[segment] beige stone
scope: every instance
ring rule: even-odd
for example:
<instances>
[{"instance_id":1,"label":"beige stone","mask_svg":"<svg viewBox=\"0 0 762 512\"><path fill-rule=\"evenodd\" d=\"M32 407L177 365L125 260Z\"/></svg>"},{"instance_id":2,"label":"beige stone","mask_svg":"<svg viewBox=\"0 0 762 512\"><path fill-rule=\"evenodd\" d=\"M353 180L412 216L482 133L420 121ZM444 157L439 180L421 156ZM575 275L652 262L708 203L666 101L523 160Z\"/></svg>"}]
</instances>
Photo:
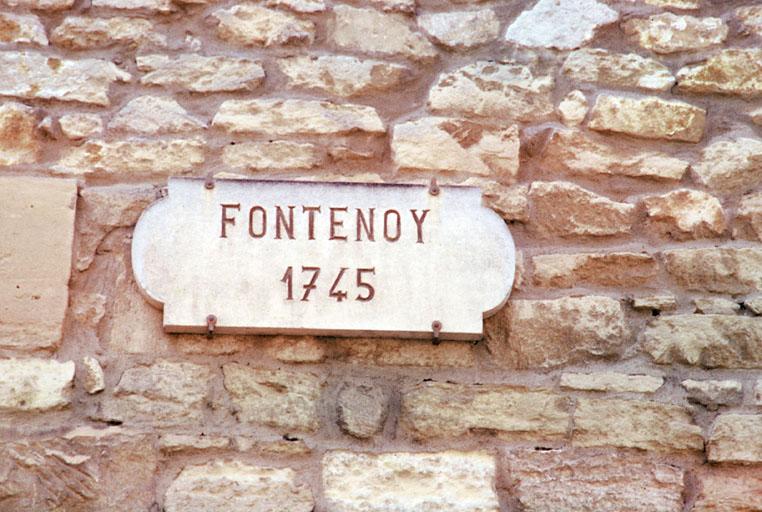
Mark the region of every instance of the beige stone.
<instances>
[{"instance_id":1,"label":"beige stone","mask_svg":"<svg viewBox=\"0 0 762 512\"><path fill-rule=\"evenodd\" d=\"M580 130L558 130L553 133L542 156L544 165L555 168L559 168L574 174L595 176L600 174L614 176L627 176L637 178L650 178L662 180L680 180L688 169L689 162L660 152L643 150L640 145L620 140L608 140L585 133Z\"/></svg>"},{"instance_id":2,"label":"beige stone","mask_svg":"<svg viewBox=\"0 0 762 512\"><path fill-rule=\"evenodd\" d=\"M604 94L599 95L593 108L588 126L594 130L621 133L648 139L659 139L692 142L699 142L703 136L706 114L705 110L690 104L678 101L668 101L655 97L637 98L620 97Z\"/></svg>"},{"instance_id":3,"label":"beige stone","mask_svg":"<svg viewBox=\"0 0 762 512\"><path fill-rule=\"evenodd\" d=\"M261 65L253 60L235 57L219 56L206 56L191 54L183 54L172 57L165 55L152 54L137 56L136 60L138 69L146 74L140 79L142 85L154 85L179 88L195 92L216 92L252 90L258 87L264 80L265 74Z\"/></svg>"},{"instance_id":4,"label":"beige stone","mask_svg":"<svg viewBox=\"0 0 762 512\"><path fill-rule=\"evenodd\" d=\"M742 24L746 29L754 33L758 36L762 36L762 6L756 5L750 5L736 9L735 16Z\"/></svg>"},{"instance_id":5,"label":"beige stone","mask_svg":"<svg viewBox=\"0 0 762 512\"><path fill-rule=\"evenodd\" d=\"M643 393L652 393L656 391L663 385L664 381L663 377L644 375L631 375L614 372L600 372L587 374L577 373L562 373L560 380L560 386L563 388L579 390L613 392L620 393L624 392Z\"/></svg>"},{"instance_id":6,"label":"beige stone","mask_svg":"<svg viewBox=\"0 0 762 512\"><path fill-rule=\"evenodd\" d=\"M677 298L673 295L653 295L649 296L645 296L633 297L631 301L632 303L632 307L637 310L644 310L671 311L677 309Z\"/></svg>"},{"instance_id":7,"label":"beige stone","mask_svg":"<svg viewBox=\"0 0 762 512\"><path fill-rule=\"evenodd\" d=\"M604 236L630 233L634 218L635 206L627 203L620 203L596 194L574 184L566 182L537 182L532 183L530 190L530 198L534 211L532 222L533 228L545 235L572 236Z\"/></svg>"},{"instance_id":8,"label":"beige stone","mask_svg":"<svg viewBox=\"0 0 762 512\"><path fill-rule=\"evenodd\" d=\"M0 359L0 412L17 411L41 411L64 408L70 404L70 388L72 387L75 368L73 361L61 362L50 359Z\"/></svg>"},{"instance_id":9,"label":"beige stone","mask_svg":"<svg viewBox=\"0 0 762 512\"><path fill-rule=\"evenodd\" d=\"M312 336L302 336L298 337L288 336L278 336L270 339L266 347L268 354L279 361L289 363L318 363L324 361L327 357L327 348L325 343Z\"/></svg>"},{"instance_id":10,"label":"beige stone","mask_svg":"<svg viewBox=\"0 0 762 512\"><path fill-rule=\"evenodd\" d=\"M104 48L114 45L151 46L163 48L167 46L166 37L155 30L154 26L149 20L138 18L122 17L100 18L85 16L69 16L51 32L51 41L57 46L74 50Z\"/></svg>"},{"instance_id":11,"label":"beige stone","mask_svg":"<svg viewBox=\"0 0 762 512\"><path fill-rule=\"evenodd\" d=\"M226 437L221 437L202 435L178 434L167 434L161 436L158 441L158 445L162 452L169 453L190 452L207 450L224 449L230 447L230 440Z\"/></svg>"},{"instance_id":12,"label":"beige stone","mask_svg":"<svg viewBox=\"0 0 762 512\"><path fill-rule=\"evenodd\" d=\"M48 40L46 36L45 29L40 20L37 16L20 14L4 13L0 13L0 44L11 44L15 43L26 44L31 44L41 46L48 46Z\"/></svg>"},{"instance_id":13,"label":"beige stone","mask_svg":"<svg viewBox=\"0 0 762 512\"><path fill-rule=\"evenodd\" d=\"M311 454L312 450L303 440L295 438L291 436L281 436L276 439L265 439L239 436L235 438L235 444L238 451L243 452L253 452L260 456L262 454L280 456L302 456Z\"/></svg>"},{"instance_id":14,"label":"beige stone","mask_svg":"<svg viewBox=\"0 0 762 512\"><path fill-rule=\"evenodd\" d=\"M98 7L122 10L145 10L154 12L165 13L174 10L171 0L92 0L92 7Z\"/></svg>"},{"instance_id":15,"label":"beige stone","mask_svg":"<svg viewBox=\"0 0 762 512\"><path fill-rule=\"evenodd\" d=\"M647 216L646 221L648 226L659 234L679 240L717 237L723 234L727 226L724 212L721 203L716 197L701 191L684 189L679 189L663 195L644 197L641 202Z\"/></svg>"},{"instance_id":16,"label":"beige stone","mask_svg":"<svg viewBox=\"0 0 762 512\"><path fill-rule=\"evenodd\" d=\"M507 62L478 61L455 70L442 73L429 91L428 106L437 113L497 118L500 122L519 121L538 121L549 118L554 109L550 94L554 86L553 76L535 76L529 67L517 63Z\"/></svg>"},{"instance_id":17,"label":"beige stone","mask_svg":"<svg viewBox=\"0 0 762 512\"><path fill-rule=\"evenodd\" d=\"M50 11L57 11L69 8L73 5L74 0L3 0L2 3L10 7L17 7Z\"/></svg>"},{"instance_id":18,"label":"beige stone","mask_svg":"<svg viewBox=\"0 0 762 512\"><path fill-rule=\"evenodd\" d=\"M762 178L762 140L747 138L735 138L727 140L714 140L702 150L701 160L697 163L693 164L692 169L699 182L713 190L724 193L745 192L756 186Z\"/></svg>"},{"instance_id":19,"label":"beige stone","mask_svg":"<svg viewBox=\"0 0 762 512\"><path fill-rule=\"evenodd\" d=\"M638 1L645 1L645 4L654 6L663 7L673 8L677 9L690 10L699 9L701 6L702 0L635 0Z\"/></svg>"},{"instance_id":20,"label":"beige stone","mask_svg":"<svg viewBox=\"0 0 762 512\"><path fill-rule=\"evenodd\" d=\"M626 54L614 53L604 49L597 48L593 49L582 49L571 52L564 62L562 72L571 79L575 81L605 85L610 86L643 89L649 91L667 91L675 84L675 78L667 67L658 61L632 53Z\"/></svg>"},{"instance_id":21,"label":"beige stone","mask_svg":"<svg viewBox=\"0 0 762 512\"><path fill-rule=\"evenodd\" d=\"M222 159L226 167L253 170L275 169L279 170L286 169L310 169L320 165L321 157L318 148L313 144L288 141L270 141L266 142L244 142L225 146L223 150Z\"/></svg>"},{"instance_id":22,"label":"beige stone","mask_svg":"<svg viewBox=\"0 0 762 512\"><path fill-rule=\"evenodd\" d=\"M51 349L57 346L62 337L62 327L68 302L68 283L70 278L77 186L73 180L21 177L2 177L0 184L0 267L0 347L21 350Z\"/></svg>"},{"instance_id":23,"label":"beige stone","mask_svg":"<svg viewBox=\"0 0 762 512\"><path fill-rule=\"evenodd\" d=\"M426 171L449 171L488 176L498 181L511 184L516 181L519 167L519 134L517 125L495 128L466 120L438 117L425 117L414 121L398 124L393 129L391 146L395 164L399 170Z\"/></svg>"},{"instance_id":24,"label":"beige stone","mask_svg":"<svg viewBox=\"0 0 762 512\"><path fill-rule=\"evenodd\" d=\"M472 367L476 364L475 357L469 345L462 342L453 342L443 341L439 346L433 346L430 341L408 340L352 339L337 339L331 343L337 350L336 358L355 364L386 366L417 367L443 367L447 368Z\"/></svg>"},{"instance_id":25,"label":"beige stone","mask_svg":"<svg viewBox=\"0 0 762 512\"><path fill-rule=\"evenodd\" d=\"M306 13L311 13L322 12L326 10L326 6L324 0L267 0L266 5L269 7L283 7L295 12Z\"/></svg>"},{"instance_id":26,"label":"beige stone","mask_svg":"<svg viewBox=\"0 0 762 512\"><path fill-rule=\"evenodd\" d=\"M762 290L762 249L754 248L704 248L700 249L677 249L664 252L664 261L667 270L682 287L690 290L732 294L742 294Z\"/></svg>"},{"instance_id":27,"label":"beige stone","mask_svg":"<svg viewBox=\"0 0 762 512\"><path fill-rule=\"evenodd\" d=\"M762 377L757 379L754 389L754 400L756 405L762 405Z\"/></svg>"},{"instance_id":28,"label":"beige stone","mask_svg":"<svg viewBox=\"0 0 762 512\"><path fill-rule=\"evenodd\" d=\"M699 492L691 512L759 512L762 508L762 478L759 474L742 467L732 467L711 465L704 468L698 477Z\"/></svg>"},{"instance_id":29,"label":"beige stone","mask_svg":"<svg viewBox=\"0 0 762 512\"><path fill-rule=\"evenodd\" d=\"M103 122L100 115L96 114L82 113L63 114L59 119L59 123L63 134L68 138L73 140L77 140L96 136L101 134L103 130Z\"/></svg>"},{"instance_id":30,"label":"beige stone","mask_svg":"<svg viewBox=\"0 0 762 512\"><path fill-rule=\"evenodd\" d=\"M500 507L495 489L496 473L496 464L493 456L484 452L458 452L454 451L423 453L402 452L373 454L342 451L332 451L325 454L322 461L322 480L328 510L336 512L410 512L428 510L435 510L443 512L498 512Z\"/></svg>"},{"instance_id":31,"label":"beige stone","mask_svg":"<svg viewBox=\"0 0 762 512\"><path fill-rule=\"evenodd\" d=\"M476 432L492 432L504 439L515 440L525 439L534 440L557 441L566 438L569 419L570 401L562 395L543 389L531 389L501 385L472 385L430 382L424 382L402 392L401 426L416 439L426 439L461 436Z\"/></svg>"},{"instance_id":32,"label":"beige stone","mask_svg":"<svg viewBox=\"0 0 762 512\"><path fill-rule=\"evenodd\" d=\"M230 363L223 366L225 388L238 408L237 417L244 423L267 426L282 430L315 431L319 427L318 404L325 381L313 373L276 370L257 369L235 363Z\"/></svg>"},{"instance_id":33,"label":"beige stone","mask_svg":"<svg viewBox=\"0 0 762 512\"><path fill-rule=\"evenodd\" d=\"M335 16L330 28L330 40L340 48L356 52L404 57L414 60L431 60L437 56L437 52L433 45L420 33L414 30L412 25L403 15L383 13L374 9L357 8L346 5L335 5L333 10Z\"/></svg>"},{"instance_id":34,"label":"beige stone","mask_svg":"<svg viewBox=\"0 0 762 512\"><path fill-rule=\"evenodd\" d=\"M164 509L168 512L187 512L199 510L210 512L262 512L278 510L296 512L312 512L314 505L311 491L307 486L297 483L297 474L290 468L271 468L251 465L237 461L214 461L201 465L192 465L186 466L168 488L164 499Z\"/></svg>"},{"instance_id":35,"label":"beige stone","mask_svg":"<svg viewBox=\"0 0 762 512\"><path fill-rule=\"evenodd\" d=\"M507 221L518 221L523 222L527 221L529 217L528 208L529 203L528 196L528 185L523 185L505 186L497 182L484 180L476 183L482 190L483 197L487 204Z\"/></svg>"},{"instance_id":36,"label":"beige stone","mask_svg":"<svg viewBox=\"0 0 762 512\"><path fill-rule=\"evenodd\" d=\"M572 439L573 445L581 447L606 446L661 451L686 450L703 450L704 445L701 428L693 423L689 410L679 406L652 401L609 399L595 399L579 398L574 414L574 429Z\"/></svg>"},{"instance_id":37,"label":"beige stone","mask_svg":"<svg viewBox=\"0 0 762 512\"><path fill-rule=\"evenodd\" d=\"M643 348L658 364L672 364L677 363L712 368L762 368L762 318L724 315L677 315L657 317L647 326L642 335Z\"/></svg>"},{"instance_id":38,"label":"beige stone","mask_svg":"<svg viewBox=\"0 0 762 512\"><path fill-rule=\"evenodd\" d=\"M343 97L348 97L386 91L400 85L409 78L412 73L411 69L406 66L377 60L361 59L352 56L334 55L312 56L301 55L277 60L280 71L286 75L290 87L308 89L326 92Z\"/></svg>"},{"instance_id":39,"label":"beige stone","mask_svg":"<svg viewBox=\"0 0 762 512\"><path fill-rule=\"evenodd\" d=\"M337 397L337 407L338 423L343 432L360 439L369 439L382 430L388 414L389 402L389 395L381 387L368 382L362 383L353 383L345 382L339 390Z\"/></svg>"},{"instance_id":40,"label":"beige stone","mask_svg":"<svg viewBox=\"0 0 762 512\"><path fill-rule=\"evenodd\" d=\"M592 39L598 28L615 22L620 18L618 12L595 0L540 0L530 9L524 11L511 24L506 31L505 40L522 46L552 48L566 50L578 48Z\"/></svg>"},{"instance_id":41,"label":"beige stone","mask_svg":"<svg viewBox=\"0 0 762 512\"><path fill-rule=\"evenodd\" d=\"M15 102L0 103L0 166L9 166L21 164L35 163L38 159L41 147L41 141L37 129L37 116L34 108Z\"/></svg>"},{"instance_id":42,"label":"beige stone","mask_svg":"<svg viewBox=\"0 0 762 512\"><path fill-rule=\"evenodd\" d=\"M292 99L256 99L254 100L228 100L222 103L212 122L214 126L236 133L260 133L282 135L295 133L312 134L342 134L355 132L384 133L385 129L383 122L374 108L366 106L349 104L337 104L324 101Z\"/></svg>"},{"instance_id":43,"label":"beige stone","mask_svg":"<svg viewBox=\"0 0 762 512\"><path fill-rule=\"evenodd\" d=\"M434 41L449 48L460 48L467 49L482 45L498 38L500 23L494 9L483 9L469 11L456 11L422 14L418 16L418 24Z\"/></svg>"},{"instance_id":44,"label":"beige stone","mask_svg":"<svg viewBox=\"0 0 762 512\"><path fill-rule=\"evenodd\" d=\"M594 285L624 287L640 286L646 284L655 277L658 271L658 265L651 255L640 253L612 253L554 254L541 255L532 257L533 273L533 280L535 285L545 287L552 287L569 288L581 285Z\"/></svg>"},{"instance_id":45,"label":"beige stone","mask_svg":"<svg viewBox=\"0 0 762 512\"><path fill-rule=\"evenodd\" d=\"M722 44L728 36L728 26L719 18L698 18L686 15L678 15L667 12L644 18L635 18L624 23L622 27L625 33L633 37L642 47L660 54L667 54L685 51L695 51Z\"/></svg>"},{"instance_id":46,"label":"beige stone","mask_svg":"<svg viewBox=\"0 0 762 512\"><path fill-rule=\"evenodd\" d=\"M577 126L583 122L587 114L589 107L587 99L583 93L577 89L569 93L559 104L557 110L562 122L567 126Z\"/></svg>"},{"instance_id":47,"label":"beige stone","mask_svg":"<svg viewBox=\"0 0 762 512\"><path fill-rule=\"evenodd\" d=\"M570 449L554 450L514 449L505 453L503 457L509 481L522 510L528 512L574 512L585 511L608 512L654 512L681 512L683 508L683 470L675 465L655 461L627 453L615 453L597 454Z\"/></svg>"},{"instance_id":48,"label":"beige stone","mask_svg":"<svg viewBox=\"0 0 762 512\"><path fill-rule=\"evenodd\" d=\"M85 325L96 328L105 315L106 309L107 296L102 293L78 293L74 297L70 306L73 318L78 322Z\"/></svg>"},{"instance_id":49,"label":"beige stone","mask_svg":"<svg viewBox=\"0 0 762 512\"><path fill-rule=\"evenodd\" d=\"M699 298L693 300L696 312L706 314L736 314L740 309L740 305L732 300L723 298L714 297L710 298Z\"/></svg>"},{"instance_id":50,"label":"beige stone","mask_svg":"<svg viewBox=\"0 0 762 512\"><path fill-rule=\"evenodd\" d=\"M191 115L171 97L149 96L141 96L131 100L119 110L110 122L108 126L110 130L153 135L161 133L175 133L196 131L206 127L206 123Z\"/></svg>"},{"instance_id":51,"label":"beige stone","mask_svg":"<svg viewBox=\"0 0 762 512\"><path fill-rule=\"evenodd\" d=\"M762 193L751 193L742 197L739 203L734 221L733 232L733 237L747 239L762 241Z\"/></svg>"},{"instance_id":52,"label":"beige stone","mask_svg":"<svg viewBox=\"0 0 762 512\"><path fill-rule=\"evenodd\" d=\"M707 445L707 457L710 462L757 463L762 462L762 414L721 414L714 421Z\"/></svg>"},{"instance_id":53,"label":"beige stone","mask_svg":"<svg viewBox=\"0 0 762 512\"><path fill-rule=\"evenodd\" d=\"M63 101L74 101L104 106L109 105L109 85L114 82L128 82L132 76L108 61L95 59L66 60L30 51L18 52L7 51L0 54L0 94L22 98L52 99Z\"/></svg>"},{"instance_id":54,"label":"beige stone","mask_svg":"<svg viewBox=\"0 0 762 512\"><path fill-rule=\"evenodd\" d=\"M371 3L386 12L393 12L414 13L416 6L416 0L371 0Z\"/></svg>"},{"instance_id":55,"label":"beige stone","mask_svg":"<svg viewBox=\"0 0 762 512\"><path fill-rule=\"evenodd\" d=\"M720 405L732 405L741 403L743 395L743 387L741 382L733 380L699 380L687 379L680 382L688 395L689 400L694 401L706 406L710 409L715 409Z\"/></svg>"},{"instance_id":56,"label":"beige stone","mask_svg":"<svg viewBox=\"0 0 762 512\"><path fill-rule=\"evenodd\" d=\"M82 379L84 388L88 394L95 394L105 390L105 379L103 370L98 360L91 356L87 356L82 359L82 366L84 369L84 375Z\"/></svg>"},{"instance_id":57,"label":"beige stone","mask_svg":"<svg viewBox=\"0 0 762 512\"><path fill-rule=\"evenodd\" d=\"M217 35L222 40L243 45L268 47L292 44L310 44L315 36L315 26L311 21L305 20L279 10L271 9L251 3L236 4L228 9L220 9L213 12L212 16L218 20Z\"/></svg>"},{"instance_id":58,"label":"beige stone","mask_svg":"<svg viewBox=\"0 0 762 512\"><path fill-rule=\"evenodd\" d=\"M756 48L730 48L721 50L711 56L704 62L688 65L680 69L677 74L678 90L693 93L717 93L738 95L748 97L762 96L762 49Z\"/></svg>"},{"instance_id":59,"label":"beige stone","mask_svg":"<svg viewBox=\"0 0 762 512\"><path fill-rule=\"evenodd\" d=\"M744 306L755 315L762 315L762 297L756 296L757 297L752 297L744 301Z\"/></svg>"},{"instance_id":60,"label":"beige stone","mask_svg":"<svg viewBox=\"0 0 762 512\"><path fill-rule=\"evenodd\" d=\"M125 173L132 176L162 176L188 173L205 161L205 143L199 139L171 139L167 140L135 138L110 142L99 140L90 140L80 146L67 150L56 165L51 168L59 173L72 175Z\"/></svg>"}]
</instances>

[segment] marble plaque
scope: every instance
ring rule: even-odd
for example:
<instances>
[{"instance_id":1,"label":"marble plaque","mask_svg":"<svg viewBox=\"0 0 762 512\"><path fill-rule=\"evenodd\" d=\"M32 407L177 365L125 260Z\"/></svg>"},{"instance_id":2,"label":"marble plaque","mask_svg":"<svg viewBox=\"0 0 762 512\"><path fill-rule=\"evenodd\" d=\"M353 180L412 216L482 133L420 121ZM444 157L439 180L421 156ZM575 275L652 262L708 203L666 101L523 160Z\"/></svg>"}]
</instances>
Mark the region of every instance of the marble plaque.
<instances>
[{"instance_id":1,"label":"marble plaque","mask_svg":"<svg viewBox=\"0 0 762 512\"><path fill-rule=\"evenodd\" d=\"M207 332L209 315L214 315L214 333L280 333L359 336L431 337L436 329L441 339L478 339L482 336L483 318L498 309L506 302L514 280L515 248L507 226L495 212L483 206L479 188L443 186L433 195L428 186L239 180L218 180L206 183L204 179L170 178L166 195L144 211L133 233L132 262L135 278L148 301L164 310L164 327L167 332Z\"/></svg>"}]
</instances>

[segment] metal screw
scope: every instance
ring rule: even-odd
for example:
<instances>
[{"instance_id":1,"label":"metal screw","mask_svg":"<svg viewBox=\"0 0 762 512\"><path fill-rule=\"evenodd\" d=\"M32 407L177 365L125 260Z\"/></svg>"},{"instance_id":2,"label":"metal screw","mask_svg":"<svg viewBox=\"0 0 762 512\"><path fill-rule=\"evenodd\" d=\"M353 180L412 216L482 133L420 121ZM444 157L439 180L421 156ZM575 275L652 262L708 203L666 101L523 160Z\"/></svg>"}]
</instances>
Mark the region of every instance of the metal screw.
<instances>
[{"instance_id":1,"label":"metal screw","mask_svg":"<svg viewBox=\"0 0 762 512\"><path fill-rule=\"evenodd\" d=\"M214 180L212 176L208 176L205 181L205 185L204 183L205 188L210 190L214 188L215 186Z\"/></svg>"},{"instance_id":2,"label":"metal screw","mask_svg":"<svg viewBox=\"0 0 762 512\"><path fill-rule=\"evenodd\" d=\"M440 188L435 177L432 177L429 187L429 193L434 196L438 195L440 192Z\"/></svg>"},{"instance_id":3,"label":"metal screw","mask_svg":"<svg viewBox=\"0 0 762 512\"><path fill-rule=\"evenodd\" d=\"M431 326L432 328L432 336L433 334L432 341L433 345L437 345L441 344L440 335L442 327L442 323L437 320L432 322Z\"/></svg>"},{"instance_id":4,"label":"metal screw","mask_svg":"<svg viewBox=\"0 0 762 512\"><path fill-rule=\"evenodd\" d=\"M208 315L206 319L207 323L207 338L212 339L213 335L217 321L217 317L215 315L211 314L209 315Z\"/></svg>"}]
</instances>

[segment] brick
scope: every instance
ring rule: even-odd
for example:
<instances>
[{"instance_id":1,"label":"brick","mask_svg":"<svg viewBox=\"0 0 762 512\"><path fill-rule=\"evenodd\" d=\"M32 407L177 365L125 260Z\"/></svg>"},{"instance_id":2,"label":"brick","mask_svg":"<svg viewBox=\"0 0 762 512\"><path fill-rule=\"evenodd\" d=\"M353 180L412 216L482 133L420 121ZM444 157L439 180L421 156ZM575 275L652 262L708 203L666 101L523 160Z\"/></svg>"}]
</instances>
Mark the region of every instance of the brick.
<instances>
[{"instance_id":1,"label":"brick","mask_svg":"<svg viewBox=\"0 0 762 512\"><path fill-rule=\"evenodd\" d=\"M675 78L667 67L658 61L633 53L625 54L615 53L604 49L596 48L594 49L582 49L571 52L564 62L562 69L563 74L575 81L618 87L634 88L650 91L667 91L675 84Z\"/></svg>"},{"instance_id":2,"label":"brick","mask_svg":"<svg viewBox=\"0 0 762 512\"><path fill-rule=\"evenodd\" d=\"M721 414L715 420L710 433L707 445L707 457L710 462L757 463L762 462L762 414Z\"/></svg>"},{"instance_id":3,"label":"brick","mask_svg":"<svg viewBox=\"0 0 762 512\"><path fill-rule=\"evenodd\" d=\"M571 288L582 285L594 285L623 287L638 286L646 284L654 278L658 271L658 265L652 255L633 253L589 253L585 254L555 254L541 255L532 257L533 279L535 285L545 287Z\"/></svg>"},{"instance_id":4,"label":"brick","mask_svg":"<svg viewBox=\"0 0 762 512\"><path fill-rule=\"evenodd\" d=\"M0 359L0 412L25 411L33 411L37 412L67 407L70 403L70 390L72 388L75 369L73 361L62 362L44 359Z\"/></svg>"},{"instance_id":5,"label":"brick","mask_svg":"<svg viewBox=\"0 0 762 512\"><path fill-rule=\"evenodd\" d=\"M677 249L663 252L665 267L680 286L689 290L731 294L735 295L753 292L762 289L762 249L752 248L741 248L719 247L721 248Z\"/></svg>"},{"instance_id":6,"label":"brick","mask_svg":"<svg viewBox=\"0 0 762 512\"><path fill-rule=\"evenodd\" d=\"M667 12L646 18L638 18L627 21L623 25L624 32L634 38L642 47L660 54L669 54L684 51L691 51L700 50L722 44L728 36L728 26L719 18L698 18L687 15L678 15Z\"/></svg>"}]
</instances>

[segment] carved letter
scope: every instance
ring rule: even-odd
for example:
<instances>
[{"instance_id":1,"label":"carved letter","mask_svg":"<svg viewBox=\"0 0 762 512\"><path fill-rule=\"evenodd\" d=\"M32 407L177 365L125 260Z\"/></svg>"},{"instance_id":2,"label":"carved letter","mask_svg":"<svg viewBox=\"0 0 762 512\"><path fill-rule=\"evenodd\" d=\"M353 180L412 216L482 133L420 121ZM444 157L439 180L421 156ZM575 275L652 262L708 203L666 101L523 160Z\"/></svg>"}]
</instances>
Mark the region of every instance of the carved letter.
<instances>
[{"instance_id":1,"label":"carved letter","mask_svg":"<svg viewBox=\"0 0 762 512\"><path fill-rule=\"evenodd\" d=\"M314 221L315 213L321 211L321 206L303 206L303 213L308 213L308 240L314 240Z\"/></svg>"},{"instance_id":2,"label":"carved letter","mask_svg":"<svg viewBox=\"0 0 762 512\"><path fill-rule=\"evenodd\" d=\"M357 208L357 220L356 241L361 241L361 226L364 231L369 241L374 241L374 208L369 208L369 219L367 222L361 209Z\"/></svg>"},{"instance_id":3,"label":"carved letter","mask_svg":"<svg viewBox=\"0 0 762 512\"><path fill-rule=\"evenodd\" d=\"M401 217L398 211L392 209L386 211L384 215L384 236L387 241L394 242L398 241L401 235ZM389 230L390 223L389 218L392 214L396 216L396 231L393 237L390 234L390 228Z\"/></svg>"},{"instance_id":4,"label":"carved letter","mask_svg":"<svg viewBox=\"0 0 762 512\"><path fill-rule=\"evenodd\" d=\"M347 241L347 235L336 235L336 228L343 227L343 220L340 220L335 217L336 212L347 212L349 207L330 207L330 229L329 240L340 240Z\"/></svg>"},{"instance_id":5,"label":"carved letter","mask_svg":"<svg viewBox=\"0 0 762 512\"><path fill-rule=\"evenodd\" d=\"M280 206L276 206L276 232L275 239L281 239L281 224L289 239L294 239L294 206L288 206L289 212L288 222L284 213Z\"/></svg>"},{"instance_id":6,"label":"carved letter","mask_svg":"<svg viewBox=\"0 0 762 512\"><path fill-rule=\"evenodd\" d=\"M256 238L261 238L266 235L267 227L267 217L266 212L264 208L260 206L255 206L250 209L249 216L249 233L251 237ZM253 222L254 212L261 212L262 223L260 232L254 232Z\"/></svg>"},{"instance_id":7,"label":"carved letter","mask_svg":"<svg viewBox=\"0 0 762 512\"><path fill-rule=\"evenodd\" d=\"M240 210L240 203L235 204L221 204L222 209L221 220L221 233L220 238L227 238L226 229L226 224L229 223L235 225L235 217L227 217L226 213L228 208Z\"/></svg>"},{"instance_id":8,"label":"carved letter","mask_svg":"<svg viewBox=\"0 0 762 512\"><path fill-rule=\"evenodd\" d=\"M417 230L417 243L423 243L422 226L425 219L427 215L430 210L426 209L422 210L422 214L420 218L417 215L417 209L411 209L411 213L416 224Z\"/></svg>"}]
</instances>

